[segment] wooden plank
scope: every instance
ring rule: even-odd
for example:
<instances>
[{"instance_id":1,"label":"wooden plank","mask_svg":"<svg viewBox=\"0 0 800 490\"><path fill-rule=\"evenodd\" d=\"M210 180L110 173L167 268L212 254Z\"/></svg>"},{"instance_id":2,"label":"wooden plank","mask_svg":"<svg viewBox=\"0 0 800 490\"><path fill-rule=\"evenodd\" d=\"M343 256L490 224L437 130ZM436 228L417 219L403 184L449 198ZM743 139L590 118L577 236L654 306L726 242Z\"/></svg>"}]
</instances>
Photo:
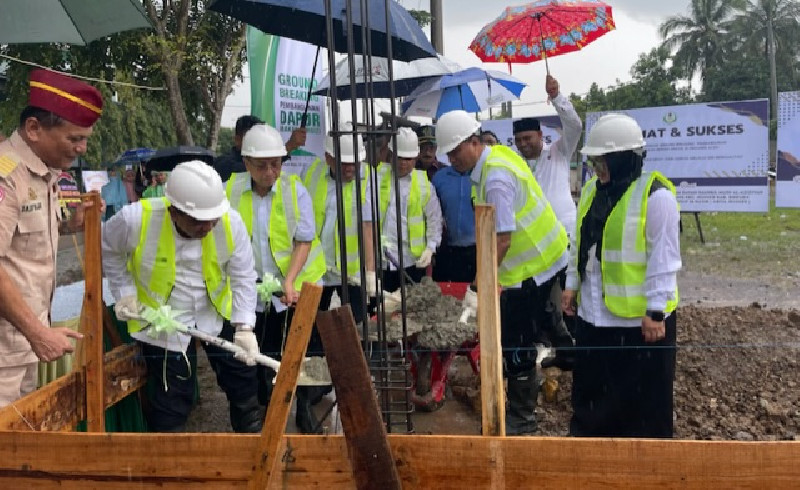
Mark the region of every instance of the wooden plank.
<instances>
[{"instance_id":1,"label":"wooden plank","mask_svg":"<svg viewBox=\"0 0 800 490\"><path fill-rule=\"evenodd\" d=\"M102 309L103 315L103 329L109 340L112 348L115 348L123 344L121 337L113 318L108 308L104 305Z\"/></svg>"},{"instance_id":2,"label":"wooden plank","mask_svg":"<svg viewBox=\"0 0 800 490\"><path fill-rule=\"evenodd\" d=\"M401 489L400 479L388 441L377 398L361 346L350 306L346 305L340 308L318 313L317 326L321 336L337 400L353 473L357 488L362 489L378 488L383 489Z\"/></svg>"},{"instance_id":3,"label":"wooden plank","mask_svg":"<svg viewBox=\"0 0 800 490\"><path fill-rule=\"evenodd\" d=\"M8 406L0 410L0 430L26 430L47 431L74 430L80 420L84 420L86 411L83 378L82 372L73 372L62 377ZM118 347L104 355L105 370L105 403L103 407L108 408L144 385L146 370L143 362L138 358L139 348L135 343Z\"/></svg>"},{"instance_id":4,"label":"wooden plank","mask_svg":"<svg viewBox=\"0 0 800 490\"><path fill-rule=\"evenodd\" d=\"M101 251L101 228L100 215L101 201L98 193L90 193L87 197L94 205L86 210L84 238L85 254L85 291L81 319L81 330L84 334L85 366L85 386L87 431L92 432L105 432L105 407L103 391L104 387L103 360L104 351L103 344L102 256Z\"/></svg>"},{"instance_id":5,"label":"wooden plank","mask_svg":"<svg viewBox=\"0 0 800 490\"><path fill-rule=\"evenodd\" d=\"M145 385L146 379L146 367L140 355L140 348L138 344L127 344L120 346L105 354L104 358L105 384L104 389L105 407L108 408Z\"/></svg>"},{"instance_id":6,"label":"wooden plank","mask_svg":"<svg viewBox=\"0 0 800 490\"><path fill-rule=\"evenodd\" d=\"M505 481L505 488L619 488L642 489L682 488L693 489L720 488L796 488L800 479L800 442L737 442L567 438L388 435L401 479L406 488L491 488L491 481ZM162 486L173 488L191 484L222 488L242 487L252 474L252 453L259 445L259 437L237 434L101 434L33 432L0 432L0 488L63 486L135 488ZM284 435L279 477L268 488L355 488L356 484L347 456L347 443L343 436Z\"/></svg>"},{"instance_id":7,"label":"wooden plank","mask_svg":"<svg viewBox=\"0 0 800 490\"><path fill-rule=\"evenodd\" d=\"M309 283L304 283L286 340L286 345L282 356L280 370L278 371L258 446L255 451L255 460L248 488L255 489L266 488L271 479L273 469L280 460L277 456L287 422L298 378L317 312L322 292L322 287Z\"/></svg>"},{"instance_id":8,"label":"wooden plank","mask_svg":"<svg viewBox=\"0 0 800 490\"><path fill-rule=\"evenodd\" d=\"M81 372L73 372L63 376L0 410L0 430L38 431L43 430L47 431L72 430L85 416L83 382L83 376Z\"/></svg>"},{"instance_id":9,"label":"wooden plank","mask_svg":"<svg viewBox=\"0 0 800 490\"><path fill-rule=\"evenodd\" d=\"M480 341L480 365L482 414L482 434L490 436L505 436L505 397L503 381L503 364L500 325L500 311L498 294L496 224L495 209L490 205L481 204L475 206L476 233L477 273L476 277L478 301L477 321Z\"/></svg>"}]
</instances>

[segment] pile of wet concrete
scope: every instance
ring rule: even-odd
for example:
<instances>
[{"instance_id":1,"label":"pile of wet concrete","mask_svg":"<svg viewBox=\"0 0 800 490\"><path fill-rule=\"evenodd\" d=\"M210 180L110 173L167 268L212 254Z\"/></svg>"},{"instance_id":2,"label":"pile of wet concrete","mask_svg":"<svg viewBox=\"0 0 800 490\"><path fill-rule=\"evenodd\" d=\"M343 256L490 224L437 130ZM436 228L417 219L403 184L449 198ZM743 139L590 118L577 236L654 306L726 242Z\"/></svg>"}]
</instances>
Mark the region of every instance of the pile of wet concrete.
<instances>
[{"instance_id":1,"label":"pile of wet concrete","mask_svg":"<svg viewBox=\"0 0 800 490\"><path fill-rule=\"evenodd\" d=\"M429 277L424 277L419 284L411 284L406 287L406 328L408 337L415 335L419 346L432 349L441 350L456 348L462 345L466 341L474 339L477 333L476 319L472 316L464 322L460 321L462 313L462 302L453 296L444 295L438 285ZM387 341L398 341L402 339L402 315L397 311L391 317L386 319Z\"/></svg>"}]
</instances>

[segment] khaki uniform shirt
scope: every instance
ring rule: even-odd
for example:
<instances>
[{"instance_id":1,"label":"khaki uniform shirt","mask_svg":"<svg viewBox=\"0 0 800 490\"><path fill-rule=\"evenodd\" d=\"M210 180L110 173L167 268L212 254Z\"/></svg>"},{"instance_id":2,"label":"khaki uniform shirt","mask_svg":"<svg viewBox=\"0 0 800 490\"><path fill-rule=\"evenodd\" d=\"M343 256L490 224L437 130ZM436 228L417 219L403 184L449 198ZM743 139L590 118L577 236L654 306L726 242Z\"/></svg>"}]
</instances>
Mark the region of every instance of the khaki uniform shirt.
<instances>
[{"instance_id":1,"label":"khaki uniform shirt","mask_svg":"<svg viewBox=\"0 0 800 490\"><path fill-rule=\"evenodd\" d=\"M16 285L28 306L45 325L49 325L49 316L52 297L54 292L59 220L59 211L57 178L58 172L50 169L37 157L16 131L7 140L0 143L0 264ZM0 318L0 367L16 366L36 362L37 358L26 338L4 318Z\"/></svg>"}]
</instances>

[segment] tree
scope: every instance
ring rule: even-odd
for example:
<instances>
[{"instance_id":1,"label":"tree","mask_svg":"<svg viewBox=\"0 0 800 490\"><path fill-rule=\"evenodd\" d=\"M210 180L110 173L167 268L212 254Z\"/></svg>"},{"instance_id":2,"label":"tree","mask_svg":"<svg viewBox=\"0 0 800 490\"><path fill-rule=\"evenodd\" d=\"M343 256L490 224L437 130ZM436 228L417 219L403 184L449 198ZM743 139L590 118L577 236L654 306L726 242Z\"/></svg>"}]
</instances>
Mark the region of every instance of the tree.
<instances>
[{"instance_id":1,"label":"tree","mask_svg":"<svg viewBox=\"0 0 800 490\"><path fill-rule=\"evenodd\" d=\"M189 118L202 121L206 129L206 146L215 147L225 100L232 90L233 81L241 78L245 49L245 27L243 23L207 10L205 0L144 0L144 5L151 21L155 27L155 32L144 39L143 45L156 60L166 86L170 112L179 144L195 145Z\"/></svg>"},{"instance_id":2,"label":"tree","mask_svg":"<svg viewBox=\"0 0 800 490\"><path fill-rule=\"evenodd\" d=\"M744 7L744 0L691 0L690 15L679 15L668 18L659 28L659 33L665 41L661 44L674 54L673 61L682 69L689 80L691 88L691 78L697 73L701 75L701 80L705 81L707 68L721 62L724 55L723 46L726 42L726 37L730 30L734 15Z\"/></svg>"},{"instance_id":3,"label":"tree","mask_svg":"<svg viewBox=\"0 0 800 490\"><path fill-rule=\"evenodd\" d=\"M432 18L431 14L429 12L422 10L409 9L408 11L411 16L417 21L419 25L423 28L431 24Z\"/></svg>"},{"instance_id":4,"label":"tree","mask_svg":"<svg viewBox=\"0 0 800 490\"><path fill-rule=\"evenodd\" d=\"M115 161L119 154L126 149L139 146L160 147L176 144L171 119L162 117L162 108L167 101L163 92L143 90L117 84L91 82L100 89L104 103L103 114L95 125L85 158L92 168ZM2 52L13 57L34 62L61 71L87 75L111 81L127 83L135 82L132 73L140 56L132 48L138 41L133 37L121 35L121 39L106 39L93 42L85 46L46 44L9 45L4 47ZM0 133L10 134L17 126L19 115L27 103L28 93L28 74L34 68L20 63L11 63L8 67L4 101L0 106ZM148 78L147 69L142 69L137 75L145 82Z\"/></svg>"},{"instance_id":5,"label":"tree","mask_svg":"<svg viewBox=\"0 0 800 490\"><path fill-rule=\"evenodd\" d=\"M777 104L778 82L777 66L781 65L783 73L788 73L792 80L796 79L798 52L797 46L800 41L800 6L796 0L748 0L744 10L735 20L732 39L742 56L748 54L768 60L770 93L772 117L776 118L778 108Z\"/></svg>"}]
</instances>

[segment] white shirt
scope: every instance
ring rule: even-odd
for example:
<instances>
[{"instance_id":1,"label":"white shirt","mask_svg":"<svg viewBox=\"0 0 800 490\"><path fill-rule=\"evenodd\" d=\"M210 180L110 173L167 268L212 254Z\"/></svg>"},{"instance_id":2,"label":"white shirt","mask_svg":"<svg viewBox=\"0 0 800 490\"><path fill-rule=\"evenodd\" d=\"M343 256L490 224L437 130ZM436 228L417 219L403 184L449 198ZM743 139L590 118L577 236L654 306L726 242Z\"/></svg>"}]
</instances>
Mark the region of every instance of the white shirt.
<instances>
[{"instance_id":1,"label":"white shirt","mask_svg":"<svg viewBox=\"0 0 800 490\"><path fill-rule=\"evenodd\" d=\"M570 161L579 142L582 130L582 122L568 98L559 93L556 97L551 100L560 118L562 125L562 136L552 145L544 144L539 158L527 161L537 181L559 220L569 234L574 229L576 218L576 206L571 194L570 179Z\"/></svg>"},{"instance_id":2,"label":"white shirt","mask_svg":"<svg viewBox=\"0 0 800 490\"><path fill-rule=\"evenodd\" d=\"M649 195L645 227L647 262L645 285L645 292L647 299L647 309L659 311L664 311L668 300L672 300L677 283L677 273L681 267L679 228L680 218L676 199L668 189L660 188ZM587 263L585 279L580 285L581 298L577 313L587 322L599 327L641 327L641 318L625 318L614 315L608 309L603 299L601 266L596 257L595 246L591 246ZM570 266L567 272L566 289L576 290L579 281L577 266L578 248L574 240L570 249Z\"/></svg>"},{"instance_id":3,"label":"white shirt","mask_svg":"<svg viewBox=\"0 0 800 490\"><path fill-rule=\"evenodd\" d=\"M508 170L496 167L491 170L486 177L485 182L486 202L494 205L496 216L496 233L506 233L516 231L516 225L515 214L523 208L528 200L534 197L526 193L518 186L516 177ZM568 257L566 249L560 258L549 268L533 277L536 284L541 285L554 276L567 265ZM486 146L471 174L471 179L475 185L479 185L484 165L490 152L490 147ZM520 283L505 287L512 288L520 288Z\"/></svg>"},{"instance_id":4,"label":"white shirt","mask_svg":"<svg viewBox=\"0 0 800 490\"><path fill-rule=\"evenodd\" d=\"M336 186L335 180L328 170L325 174L327 186L325 205L325 212L320 234L320 240L327 267L326 272L322 279L323 286L336 286L341 284L341 277L336 266L336 251L339 247L339 238L336 233L337 219L337 213ZM348 273L348 280L360 281L360 270L353 279ZM363 163L360 175L364 175L365 169ZM307 168L303 175L305 180L308 170ZM347 206L345 206L345 212L349 212ZM355 194L356 190L354 185L353 193Z\"/></svg>"},{"instance_id":5,"label":"white shirt","mask_svg":"<svg viewBox=\"0 0 800 490\"><path fill-rule=\"evenodd\" d=\"M426 249L435 250L441 242L442 226L442 220L440 204L435 189L432 184L428 182L430 197L424 209L424 217L426 224ZM390 188L389 202L386 215L381 223L382 231L382 244L398 261L397 228L397 218L394 187L393 182ZM407 214L407 207L411 181L411 173L399 179L399 186L401 215L403 258L403 265L407 268L413 266L417 259L411 253L408 237ZM367 185L366 203L363 213L363 221L372 222L371 187L371 181ZM382 265L384 269L395 270L394 266L387 261ZM393 173L388 177L394 179Z\"/></svg>"},{"instance_id":6,"label":"white shirt","mask_svg":"<svg viewBox=\"0 0 800 490\"><path fill-rule=\"evenodd\" d=\"M274 185L267 194L262 197L252 190L252 199L254 211L252 246L254 255L255 268L258 278L262 278L264 273L269 273L282 282L285 278L276 263L272 254L269 236L270 217L273 198L276 194ZM316 234L314 216L311 198L304 186L298 182L296 186L299 213L297 217L297 226L293 239L299 242L312 242ZM266 308L264 302L258 301L256 311L261 312Z\"/></svg>"},{"instance_id":7,"label":"white shirt","mask_svg":"<svg viewBox=\"0 0 800 490\"><path fill-rule=\"evenodd\" d=\"M194 327L211 335L218 335L222 328L223 319L210 301L202 274L202 252L200 239L185 239L178 234L173 225L173 234L175 243L176 274L174 287L167 303L172 309L181 311L176 320L190 328ZM117 301L123 297L137 294L135 283L131 274L127 269L128 258L138 245L140 236L142 213L141 202L136 202L124 207L103 225L102 234L103 267L113 296ZM231 209L230 219L235 249L228 263L222 265L230 278L232 293L232 308L231 323L255 325L256 294L255 285L256 277L252 250L246 228L239 214ZM191 339L187 334L177 334L155 339L149 336L147 329L131 335L138 340L173 351L185 351Z\"/></svg>"}]
</instances>

